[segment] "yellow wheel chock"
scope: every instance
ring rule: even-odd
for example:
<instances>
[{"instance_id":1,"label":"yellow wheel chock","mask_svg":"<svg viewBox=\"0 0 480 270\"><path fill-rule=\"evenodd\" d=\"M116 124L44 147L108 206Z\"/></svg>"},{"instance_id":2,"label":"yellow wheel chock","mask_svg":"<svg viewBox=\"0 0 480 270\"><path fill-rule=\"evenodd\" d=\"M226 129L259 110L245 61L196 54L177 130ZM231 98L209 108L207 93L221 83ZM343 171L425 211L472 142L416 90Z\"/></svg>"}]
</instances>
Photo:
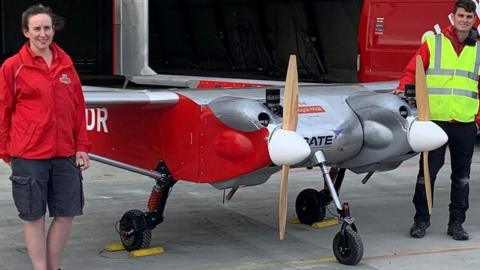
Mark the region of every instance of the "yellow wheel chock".
<instances>
[{"instance_id":1,"label":"yellow wheel chock","mask_svg":"<svg viewBox=\"0 0 480 270\"><path fill-rule=\"evenodd\" d=\"M327 217L323 220L318 222L313 223L311 226L313 228L317 229L324 228L337 225L338 223L338 219L336 218L331 217ZM295 218L291 218L289 221L290 224L300 224L298 217L293 217Z\"/></svg>"},{"instance_id":2,"label":"yellow wheel chock","mask_svg":"<svg viewBox=\"0 0 480 270\"><path fill-rule=\"evenodd\" d=\"M151 247L153 248L148 248L130 251L129 253L130 257L141 257L154 255L164 253L164 248L162 247ZM110 244L105 247L105 250L111 252L123 251L126 248L120 243L113 243L115 244Z\"/></svg>"}]
</instances>

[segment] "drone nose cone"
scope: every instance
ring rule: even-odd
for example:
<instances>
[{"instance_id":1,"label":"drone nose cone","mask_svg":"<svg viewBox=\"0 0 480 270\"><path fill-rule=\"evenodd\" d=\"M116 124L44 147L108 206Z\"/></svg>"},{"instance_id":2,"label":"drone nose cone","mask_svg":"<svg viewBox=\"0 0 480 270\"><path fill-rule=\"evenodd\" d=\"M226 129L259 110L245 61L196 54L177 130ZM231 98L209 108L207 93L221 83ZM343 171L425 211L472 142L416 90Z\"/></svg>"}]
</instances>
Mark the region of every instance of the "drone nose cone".
<instances>
[{"instance_id":1,"label":"drone nose cone","mask_svg":"<svg viewBox=\"0 0 480 270\"><path fill-rule=\"evenodd\" d=\"M311 151L309 146L303 137L301 137L297 132L282 129L278 129L273 132L270 138L269 142L268 147L270 158L275 165L293 165L298 163L302 161L310 155Z\"/></svg>"},{"instance_id":2,"label":"drone nose cone","mask_svg":"<svg viewBox=\"0 0 480 270\"><path fill-rule=\"evenodd\" d=\"M448 137L444 131L440 127L434 123L430 121L420 121L416 120L411 124L410 129L408 136L408 141L412 149L416 152L421 152L434 150L444 144L448 141Z\"/></svg>"}]
</instances>

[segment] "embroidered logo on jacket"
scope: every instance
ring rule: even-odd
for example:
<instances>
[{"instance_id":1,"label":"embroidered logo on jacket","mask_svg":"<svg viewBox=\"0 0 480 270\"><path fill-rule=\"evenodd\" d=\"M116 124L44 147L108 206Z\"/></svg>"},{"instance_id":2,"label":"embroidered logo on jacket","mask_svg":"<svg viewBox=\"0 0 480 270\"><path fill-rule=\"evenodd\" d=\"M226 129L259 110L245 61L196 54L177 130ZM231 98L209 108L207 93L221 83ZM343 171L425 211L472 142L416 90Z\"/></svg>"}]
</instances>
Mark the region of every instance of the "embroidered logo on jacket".
<instances>
[{"instance_id":1,"label":"embroidered logo on jacket","mask_svg":"<svg viewBox=\"0 0 480 270\"><path fill-rule=\"evenodd\" d=\"M63 73L60 78L59 81L62 83L66 84L70 84L71 82L71 80L67 74Z\"/></svg>"}]
</instances>

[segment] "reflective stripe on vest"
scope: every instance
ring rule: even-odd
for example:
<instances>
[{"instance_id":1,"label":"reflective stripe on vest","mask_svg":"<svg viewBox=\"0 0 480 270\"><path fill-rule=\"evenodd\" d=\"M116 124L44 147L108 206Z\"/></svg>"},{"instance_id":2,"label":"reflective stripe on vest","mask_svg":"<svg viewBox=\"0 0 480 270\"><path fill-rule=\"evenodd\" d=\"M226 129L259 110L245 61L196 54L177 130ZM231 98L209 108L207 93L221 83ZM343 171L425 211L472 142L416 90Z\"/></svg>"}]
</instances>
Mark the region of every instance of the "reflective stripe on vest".
<instances>
[{"instance_id":1,"label":"reflective stripe on vest","mask_svg":"<svg viewBox=\"0 0 480 270\"><path fill-rule=\"evenodd\" d=\"M428 91L429 94L448 95L452 94L455 95L460 96L464 96L469 98L478 99L478 94L468 90L456 89L449 89L433 88L429 88Z\"/></svg>"},{"instance_id":2,"label":"reflective stripe on vest","mask_svg":"<svg viewBox=\"0 0 480 270\"><path fill-rule=\"evenodd\" d=\"M426 73L427 86L429 95L430 109L430 118L433 120L445 121L456 120L462 122L473 122L479 106L478 97L478 83L480 68L480 44L478 41L475 46L465 46L459 56L456 53L450 40L442 34L430 35L425 38L430 52L429 67Z\"/></svg>"}]
</instances>

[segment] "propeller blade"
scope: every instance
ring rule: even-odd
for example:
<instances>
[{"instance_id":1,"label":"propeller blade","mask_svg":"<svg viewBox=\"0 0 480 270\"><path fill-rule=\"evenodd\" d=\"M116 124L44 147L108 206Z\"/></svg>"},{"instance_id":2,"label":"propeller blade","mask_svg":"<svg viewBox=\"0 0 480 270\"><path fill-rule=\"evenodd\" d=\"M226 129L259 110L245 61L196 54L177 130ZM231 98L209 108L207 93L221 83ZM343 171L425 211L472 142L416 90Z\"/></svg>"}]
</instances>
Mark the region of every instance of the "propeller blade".
<instances>
[{"instance_id":1,"label":"propeller blade","mask_svg":"<svg viewBox=\"0 0 480 270\"><path fill-rule=\"evenodd\" d=\"M280 194L279 199L279 239L284 241L286 228L287 208L287 198L288 184L288 180L289 166L287 165L282 165L281 170Z\"/></svg>"},{"instance_id":2,"label":"propeller blade","mask_svg":"<svg viewBox=\"0 0 480 270\"><path fill-rule=\"evenodd\" d=\"M417 111L418 120L423 121L429 121L430 119L429 103L426 82L426 78L422 59L420 55L417 55L416 58L415 91L416 95ZM432 212L432 199L431 182L429 170L428 152L423 152L423 167L425 188L428 208L430 216Z\"/></svg>"},{"instance_id":3,"label":"propeller blade","mask_svg":"<svg viewBox=\"0 0 480 270\"><path fill-rule=\"evenodd\" d=\"M289 62L286 79L284 94L283 122L283 129L292 131L296 130L297 124L298 98L298 80L297 69L296 56L291 54Z\"/></svg>"},{"instance_id":4,"label":"propeller blade","mask_svg":"<svg viewBox=\"0 0 480 270\"><path fill-rule=\"evenodd\" d=\"M296 130L297 122L298 100L298 79L296 59L296 55L291 55L289 61L284 92L283 124L282 129L293 131ZM279 236L282 241L285 237L286 223L287 213L287 199L288 181L289 165L282 165L279 201Z\"/></svg>"},{"instance_id":5,"label":"propeller blade","mask_svg":"<svg viewBox=\"0 0 480 270\"><path fill-rule=\"evenodd\" d=\"M416 60L416 70L415 79L416 77L415 84L416 84L415 89L415 97L417 105L417 112L418 120L423 121L429 121L430 119L429 104L425 73L421 56L417 55Z\"/></svg>"}]
</instances>

